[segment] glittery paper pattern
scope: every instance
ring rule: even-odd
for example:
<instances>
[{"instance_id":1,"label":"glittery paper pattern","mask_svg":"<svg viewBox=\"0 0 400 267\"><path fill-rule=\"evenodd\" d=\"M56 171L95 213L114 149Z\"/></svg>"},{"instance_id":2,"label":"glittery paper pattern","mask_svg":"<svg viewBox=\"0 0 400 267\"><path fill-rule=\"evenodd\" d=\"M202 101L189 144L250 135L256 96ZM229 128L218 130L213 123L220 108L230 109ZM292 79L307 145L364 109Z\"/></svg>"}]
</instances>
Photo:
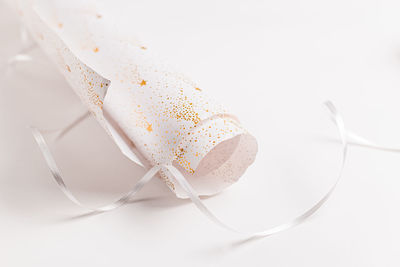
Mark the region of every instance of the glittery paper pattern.
<instances>
[{"instance_id":1,"label":"glittery paper pattern","mask_svg":"<svg viewBox=\"0 0 400 267\"><path fill-rule=\"evenodd\" d=\"M94 1L72 0L68 1L56 0L43 0L38 2L26 0L21 7L23 20L34 37L46 53L56 64L74 90L104 128L108 130L104 117L105 110L134 147L139 158L148 166L158 164L175 164L201 195L211 195L217 193L236 181L254 160L257 150L257 144L255 140L226 109L207 94L205 89L163 61L138 39L120 33L121 28L114 25L106 10L99 8ZM159 174L167 185L180 197L187 197L168 171L163 169Z\"/></svg>"}]
</instances>

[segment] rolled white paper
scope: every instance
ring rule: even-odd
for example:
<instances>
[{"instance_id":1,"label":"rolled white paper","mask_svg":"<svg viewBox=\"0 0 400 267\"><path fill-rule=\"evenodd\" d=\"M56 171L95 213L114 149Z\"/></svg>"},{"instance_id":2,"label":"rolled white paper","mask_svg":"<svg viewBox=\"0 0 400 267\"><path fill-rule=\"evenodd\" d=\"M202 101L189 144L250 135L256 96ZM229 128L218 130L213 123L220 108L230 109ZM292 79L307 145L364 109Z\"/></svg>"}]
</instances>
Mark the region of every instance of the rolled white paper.
<instances>
[{"instance_id":1,"label":"rolled white paper","mask_svg":"<svg viewBox=\"0 0 400 267\"><path fill-rule=\"evenodd\" d=\"M25 25L36 42L55 63L79 97L106 131L110 134L123 153L136 163L148 167L158 164L174 164L200 195L211 195L219 192L238 180L255 158L257 151L257 141L242 126L236 117L232 115L222 106L206 95L203 89L179 72L173 69L153 55L148 47L132 37L120 34L105 10L98 7L94 1L72 0L23 0L18 2L18 10ZM169 171L163 167L160 172L161 177L172 191L179 197L186 198L186 194Z\"/></svg>"}]
</instances>

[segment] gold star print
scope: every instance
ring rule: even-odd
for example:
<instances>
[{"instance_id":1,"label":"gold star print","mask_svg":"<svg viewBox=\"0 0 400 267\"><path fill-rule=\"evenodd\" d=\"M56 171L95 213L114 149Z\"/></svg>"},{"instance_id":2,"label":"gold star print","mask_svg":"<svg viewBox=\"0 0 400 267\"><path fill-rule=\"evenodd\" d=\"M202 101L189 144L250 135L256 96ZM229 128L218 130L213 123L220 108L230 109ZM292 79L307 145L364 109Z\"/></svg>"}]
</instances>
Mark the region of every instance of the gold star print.
<instances>
[{"instance_id":1,"label":"gold star print","mask_svg":"<svg viewBox=\"0 0 400 267\"><path fill-rule=\"evenodd\" d=\"M152 132L153 131L152 126L152 124L148 123L148 125L146 129L148 130L146 131Z\"/></svg>"},{"instance_id":2,"label":"gold star print","mask_svg":"<svg viewBox=\"0 0 400 267\"><path fill-rule=\"evenodd\" d=\"M144 80L142 80L140 84L142 86L146 85L147 82Z\"/></svg>"}]
</instances>

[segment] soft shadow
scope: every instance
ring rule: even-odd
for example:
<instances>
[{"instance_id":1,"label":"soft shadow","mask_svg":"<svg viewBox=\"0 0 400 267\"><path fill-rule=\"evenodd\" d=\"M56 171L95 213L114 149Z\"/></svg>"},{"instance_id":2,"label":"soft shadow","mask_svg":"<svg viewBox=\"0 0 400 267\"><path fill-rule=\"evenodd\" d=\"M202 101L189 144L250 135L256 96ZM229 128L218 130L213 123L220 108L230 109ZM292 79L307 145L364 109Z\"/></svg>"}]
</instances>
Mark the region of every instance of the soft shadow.
<instances>
[{"instance_id":1,"label":"soft shadow","mask_svg":"<svg viewBox=\"0 0 400 267\"><path fill-rule=\"evenodd\" d=\"M114 210L109 210L111 211L92 211L76 215L68 216L64 218L59 219L58 222L70 222L84 219L96 216L97 215L103 214L104 213L111 212ZM120 207L116 208L118 209L123 207L124 206L136 203L143 203L156 200L158 199L162 199L164 197L146 197L148 198L144 198L133 200L128 202L124 205Z\"/></svg>"},{"instance_id":2,"label":"soft shadow","mask_svg":"<svg viewBox=\"0 0 400 267\"><path fill-rule=\"evenodd\" d=\"M254 243L263 239L265 239L269 237L253 236L253 237L249 237L235 241L228 245L229 248L235 250L240 248L244 246L249 244Z\"/></svg>"},{"instance_id":3,"label":"soft shadow","mask_svg":"<svg viewBox=\"0 0 400 267\"><path fill-rule=\"evenodd\" d=\"M225 241L221 243L213 245L208 245L203 249L199 251L195 251L193 255L195 257L202 258L200 259L207 258L212 258L213 260L220 259L228 255L244 249L250 246L260 244L262 241L264 245L264 242L275 242L274 239L277 236L283 235L287 233L290 234L290 231L314 219L316 216L315 214L310 217L302 224L288 229L278 233L267 236L242 236L230 241Z\"/></svg>"},{"instance_id":4,"label":"soft shadow","mask_svg":"<svg viewBox=\"0 0 400 267\"><path fill-rule=\"evenodd\" d=\"M372 145L364 144L349 140L348 141L348 145L351 146L365 148L381 151L391 152L394 153L398 153L400 152L400 148L391 147L387 147ZM341 144L341 141L338 139L330 137L322 136L318 136L314 139L317 139L322 142L334 144Z\"/></svg>"},{"instance_id":5,"label":"soft shadow","mask_svg":"<svg viewBox=\"0 0 400 267\"><path fill-rule=\"evenodd\" d=\"M243 237L245 238L240 238L233 241L224 242L223 244L209 245L204 249L200 251L194 251L193 257L201 259L205 258L210 259L214 262L222 259L230 254L235 253L240 249L244 249L250 246L263 241L268 243L271 237Z\"/></svg>"}]
</instances>

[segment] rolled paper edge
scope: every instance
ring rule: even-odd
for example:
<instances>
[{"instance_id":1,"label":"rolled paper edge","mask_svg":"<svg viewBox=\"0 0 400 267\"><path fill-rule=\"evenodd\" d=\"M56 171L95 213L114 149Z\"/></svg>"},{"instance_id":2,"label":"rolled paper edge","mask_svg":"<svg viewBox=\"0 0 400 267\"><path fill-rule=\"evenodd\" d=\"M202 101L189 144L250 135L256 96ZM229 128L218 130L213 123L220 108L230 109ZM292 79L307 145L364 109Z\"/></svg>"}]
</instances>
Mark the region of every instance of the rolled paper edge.
<instances>
[{"instance_id":1,"label":"rolled paper edge","mask_svg":"<svg viewBox=\"0 0 400 267\"><path fill-rule=\"evenodd\" d=\"M188 169L186 165L182 165L180 161L174 161L173 165L178 168L193 187L201 196L209 196L217 194L236 182L237 182L247 169L255 160L258 149L256 138L245 130L234 120L228 120L226 124L229 130L229 124L236 124L233 126L241 128L240 130L224 139L222 139L209 148L199 162L193 165L193 169ZM161 177L175 194L179 198L188 198L187 194L179 185L173 176L167 171L163 169L159 172ZM202 141L208 141L206 138ZM196 153L194 150L190 153ZM222 120L224 118L216 118Z\"/></svg>"}]
</instances>

